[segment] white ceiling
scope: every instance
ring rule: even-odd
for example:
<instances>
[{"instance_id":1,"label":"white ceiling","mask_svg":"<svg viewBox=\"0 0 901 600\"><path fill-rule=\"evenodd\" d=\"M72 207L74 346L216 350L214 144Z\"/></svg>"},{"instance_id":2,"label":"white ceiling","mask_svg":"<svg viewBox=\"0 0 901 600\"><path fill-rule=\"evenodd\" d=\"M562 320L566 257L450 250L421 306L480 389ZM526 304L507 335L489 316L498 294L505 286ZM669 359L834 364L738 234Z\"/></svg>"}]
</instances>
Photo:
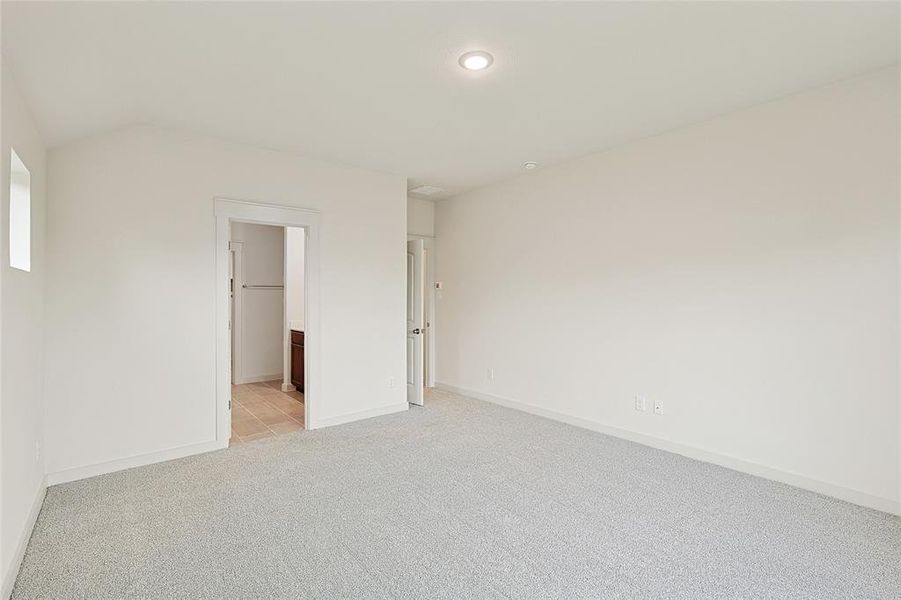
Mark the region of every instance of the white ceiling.
<instances>
[{"instance_id":1,"label":"white ceiling","mask_svg":"<svg viewBox=\"0 0 901 600\"><path fill-rule=\"evenodd\" d=\"M2 50L49 146L57 146L90 134L135 123L152 123L407 176L412 187L426 182L454 193L519 174L526 159L547 165L763 101L898 62L899 8L895 2L703 3L79 3L2 2ZM493 52L496 63L486 72L468 73L457 66L458 55L474 48Z\"/></svg>"}]
</instances>

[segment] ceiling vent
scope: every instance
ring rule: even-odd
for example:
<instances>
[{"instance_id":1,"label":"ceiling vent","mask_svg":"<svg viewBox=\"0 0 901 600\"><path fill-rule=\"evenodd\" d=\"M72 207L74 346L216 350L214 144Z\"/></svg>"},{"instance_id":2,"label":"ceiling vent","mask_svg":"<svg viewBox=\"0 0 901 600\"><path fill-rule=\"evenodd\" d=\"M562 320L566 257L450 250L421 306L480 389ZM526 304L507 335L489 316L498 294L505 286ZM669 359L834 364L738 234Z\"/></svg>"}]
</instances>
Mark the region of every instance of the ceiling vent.
<instances>
[{"instance_id":1,"label":"ceiling vent","mask_svg":"<svg viewBox=\"0 0 901 600\"><path fill-rule=\"evenodd\" d=\"M414 194L426 196L431 196L443 192L441 188L429 185L422 185L417 187L410 190L409 191Z\"/></svg>"}]
</instances>

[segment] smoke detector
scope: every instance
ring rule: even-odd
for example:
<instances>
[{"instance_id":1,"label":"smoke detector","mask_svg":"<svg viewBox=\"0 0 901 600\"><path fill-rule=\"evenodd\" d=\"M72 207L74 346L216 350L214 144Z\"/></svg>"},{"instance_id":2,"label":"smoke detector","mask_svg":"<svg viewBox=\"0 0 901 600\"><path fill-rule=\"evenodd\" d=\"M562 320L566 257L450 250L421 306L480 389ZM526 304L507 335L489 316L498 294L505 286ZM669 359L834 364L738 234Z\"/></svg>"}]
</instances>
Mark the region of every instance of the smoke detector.
<instances>
[{"instance_id":1,"label":"smoke detector","mask_svg":"<svg viewBox=\"0 0 901 600\"><path fill-rule=\"evenodd\" d=\"M523 168L527 170L534 170L538 165L538 163L534 161L527 161L523 164Z\"/></svg>"}]
</instances>

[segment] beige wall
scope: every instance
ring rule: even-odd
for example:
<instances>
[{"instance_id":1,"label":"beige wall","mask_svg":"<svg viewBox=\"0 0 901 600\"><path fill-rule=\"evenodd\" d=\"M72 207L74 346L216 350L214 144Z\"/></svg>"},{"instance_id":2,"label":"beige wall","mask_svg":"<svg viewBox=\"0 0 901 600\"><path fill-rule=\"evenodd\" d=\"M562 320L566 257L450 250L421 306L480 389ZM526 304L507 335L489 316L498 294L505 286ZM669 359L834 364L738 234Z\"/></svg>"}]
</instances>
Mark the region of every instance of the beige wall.
<instances>
[{"instance_id":1,"label":"beige wall","mask_svg":"<svg viewBox=\"0 0 901 600\"><path fill-rule=\"evenodd\" d=\"M404 255L406 195L403 178L146 127L135 127L54 150L49 156L48 289L47 389L66 391L47 394L48 473L212 441L215 437L215 240L214 197L222 197L321 210L320 251L321 385L316 418L322 420L404 404Z\"/></svg>"},{"instance_id":2,"label":"beige wall","mask_svg":"<svg viewBox=\"0 0 901 600\"><path fill-rule=\"evenodd\" d=\"M2 214L0 240L2 259L0 278L0 445L0 575L0 598L8 591L31 530L30 520L36 516L37 503L42 496L44 471L42 379L43 373L44 282L46 274L45 243L45 150L38 132L9 72L2 69L2 142L0 186L2 190ZM14 149L29 170L31 177L31 272L26 272L10 268L8 236L10 147Z\"/></svg>"},{"instance_id":3,"label":"beige wall","mask_svg":"<svg viewBox=\"0 0 901 600\"><path fill-rule=\"evenodd\" d=\"M285 262L287 266L285 274L285 299L287 320L289 329L293 327L302 331L304 329L305 293L305 231L301 228L288 226L285 230Z\"/></svg>"},{"instance_id":4,"label":"beige wall","mask_svg":"<svg viewBox=\"0 0 901 600\"><path fill-rule=\"evenodd\" d=\"M241 348L236 358L232 381L243 383L262 380L281 379L284 358L283 325L285 318L285 289L237 288L235 294L241 294L242 322L234 322L232 327L241 329L241 334L234 339L241 339ZM233 223L231 227L231 241L242 242L242 274L236 279L246 285L285 285L285 227L246 223Z\"/></svg>"},{"instance_id":5,"label":"beige wall","mask_svg":"<svg viewBox=\"0 0 901 600\"><path fill-rule=\"evenodd\" d=\"M424 236L434 236L434 226L435 204L433 201L420 198L408 197L407 204L407 230L408 234Z\"/></svg>"},{"instance_id":6,"label":"beige wall","mask_svg":"<svg viewBox=\"0 0 901 600\"><path fill-rule=\"evenodd\" d=\"M897 510L899 497L899 120L898 70L889 70L748 109L468 193L437 204L438 277L445 285L438 301L438 380L459 388L528 405L557 416L641 436L781 474L787 479L883 508ZM635 395L663 402L664 416L634 410Z\"/></svg>"}]
</instances>

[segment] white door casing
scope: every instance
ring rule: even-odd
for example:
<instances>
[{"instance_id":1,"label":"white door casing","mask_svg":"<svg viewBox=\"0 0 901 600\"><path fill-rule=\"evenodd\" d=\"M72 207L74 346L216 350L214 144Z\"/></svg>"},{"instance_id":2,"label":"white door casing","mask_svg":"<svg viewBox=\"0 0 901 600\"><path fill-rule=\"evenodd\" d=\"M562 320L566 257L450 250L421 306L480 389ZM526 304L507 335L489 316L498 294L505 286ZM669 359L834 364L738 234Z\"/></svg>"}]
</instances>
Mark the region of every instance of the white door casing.
<instances>
[{"instance_id":1,"label":"white door casing","mask_svg":"<svg viewBox=\"0 0 901 600\"><path fill-rule=\"evenodd\" d=\"M242 370L241 359L241 350L243 342L242 332L243 314L243 297L239 292L244 282L243 273L243 242L230 242L229 249L231 257L230 270L230 296L231 300L230 325L232 359L230 363L231 371L230 380L233 384L240 383Z\"/></svg>"},{"instance_id":2,"label":"white door casing","mask_svg":"<svg viewBox=\"0 0 901 600\"><path fill-rule=\"evenodd\" d=\"M424 318L423 262L424 246L422 240L412 240L407 242L407 298L406 303L407 321L406 344L406 377L407 401L412 404L423 406L423 340Z\"/></svg>"},{"instance_id":3,"label":"white door casing","mask_svg":"<svg viewBox=\"0 0 901 600\"><path fill-rule=\"evenodd\" d=\"M316 429L319 425L319 407L329 399L321 397L320 355L319 264L319 243L320 215L318 211L294 207L247 202L215 197L214 208L216 224L216 296L215 300L216 330L216 394L215 439L223 447L227 446L231 430L231 383L230 379L231 343L229 327L230 310L229 283L230 256L229 247L231 221L305 228L304 313L306 354L304 363L305 379L305 429Z\"/></svg>"},{"instance_id":4,"label":"white door casing","mask_svg":"<svg viewBox=\"0 0 901 600\"><path fill-rule=\"evenodd\" d=\"M435 312L437 296L435 280L435 239L430 236L424 236L413 234L408 234L407 240L422 240L424 251L423 257L424 315L423 343L424 347L424 385L426 389L435 387L436 369L436 316Z\"/></svg>"}]
</instances>

